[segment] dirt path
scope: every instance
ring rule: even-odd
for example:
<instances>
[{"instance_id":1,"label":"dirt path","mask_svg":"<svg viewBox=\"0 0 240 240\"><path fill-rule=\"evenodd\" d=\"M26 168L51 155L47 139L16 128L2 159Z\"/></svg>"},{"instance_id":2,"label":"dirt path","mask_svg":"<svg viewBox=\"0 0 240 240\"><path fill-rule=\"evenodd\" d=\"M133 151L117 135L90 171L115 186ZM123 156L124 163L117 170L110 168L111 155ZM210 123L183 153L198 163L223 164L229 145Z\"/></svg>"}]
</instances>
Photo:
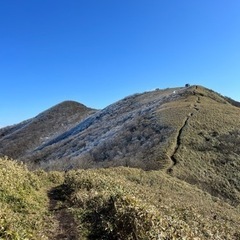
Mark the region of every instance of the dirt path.
<instances>
[{"instance_id":1,"label":"dirt path","mask_svg":"<svg viewBox=\"0 0 240 240\"><path fill-rule=\"evenodd\" d=\"M175 158L175 154L176 154L181 144L181 137L183 130L186 126L187 125L189 120L192 115L193 117L193 113L191 113L185 120L181 128L179 129L178 134L177 136L175 145L174 150L170 157L170 158L172 162L171 166L167 169L167 173L172 173L174 167L177 163L177 159Z\"/></svg>"},{"instance_id":2,"label":"dirt path","mask_svg":"<svg viewBox=\"0 0 240 240\"><path fill-rule=\"evenodd\" d=\"M176 164L177 164L177 160L175 156L181 144L182 133L185 127L187 126L188 122L190 119L194 114L195 113L190 113L186 118L183 123L183 124L179 130L177 135L176 140L174 147L174 149L172 153L169 157L172 163L171 163L170 167L167 168L167 173L170 174L173 172L173 169ZM198 103L199 104L201 103L200 99L201 101L200 97L197 97L196 102L194 105L194 110L199 111Z\"/></svg>"},{"instance_id":3,"label":"dirt path","mask_svg":"<svg viewBox=\"0 0 240 240\"><path fill-rule=\"evenodd\" d=\"M48 194L49 200L49 211L53 214L56 221L56 225L57 225L53 232L52 236L48 239L55 240L75 240L79 239L76 224L73 216L66 205L64 197L63 188L61 185L50 190Z\"/></svg>"}]
</instances>

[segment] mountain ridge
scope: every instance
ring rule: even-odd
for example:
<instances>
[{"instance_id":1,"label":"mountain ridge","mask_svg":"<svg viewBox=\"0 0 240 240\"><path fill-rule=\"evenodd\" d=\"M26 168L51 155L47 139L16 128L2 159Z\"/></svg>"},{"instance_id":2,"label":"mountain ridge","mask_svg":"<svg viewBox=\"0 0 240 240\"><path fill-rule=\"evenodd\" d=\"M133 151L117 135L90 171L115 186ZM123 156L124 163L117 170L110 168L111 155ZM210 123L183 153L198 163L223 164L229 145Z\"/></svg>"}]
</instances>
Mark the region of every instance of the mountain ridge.
<instances>
[{"instance_id":1,"label":"mountain ridge","mask_svg":"<svg viewBox=\"0 0 240 240\"><path fill-rule=\"evenodd\" d=\"M189 87L162 89L131 95L99 111L83 108L77 114L77 121L72 121L65 130L61 128L58 132L44 141L39 142L23 153L15 150L12 155L7 153L12 151L11 146L14 146L12 141L6 141L6 138L0 138L0 153L14 158L25 163L32 169L41 168L47 170L54 170L67 171L71 169L110 167L122 166L140 168L147 170L159 170L164 171L170 175L197 186L213 196L223 199L231 204L236 205L240 204L240 179L238 175L240 168L240 154L239 150L240 138L240 110L236 101L232 100L201 86L194 85ZM28 122L20 123L19 127L26 128ZM15 133L14 128L9 132ZM0 133L7 131L0 129ZM37 139L42 136L35 135ZM25 132L27 137L29 132ZM14 138L16 142L20 140ZM60 122L66 119L62 118Z\"/></svg>"},{"instance_id":2,"label":"mountain ridge","mask_svg":"<svg viewBox=\"0 0 240 240\"><path fill-rule=\"evenodd\" d=\"M44 142L48 139L63 132L72 127L75 123L79 121L96 110L88 108L82 104L78 103L74 101L65 101L58 104L37 115L36 117L29 119L18 124L0 129L0 153L5 153L3 154L16 159L24 155L28 152L35 149L35 147Z\"/></svg>"}]
</instances>

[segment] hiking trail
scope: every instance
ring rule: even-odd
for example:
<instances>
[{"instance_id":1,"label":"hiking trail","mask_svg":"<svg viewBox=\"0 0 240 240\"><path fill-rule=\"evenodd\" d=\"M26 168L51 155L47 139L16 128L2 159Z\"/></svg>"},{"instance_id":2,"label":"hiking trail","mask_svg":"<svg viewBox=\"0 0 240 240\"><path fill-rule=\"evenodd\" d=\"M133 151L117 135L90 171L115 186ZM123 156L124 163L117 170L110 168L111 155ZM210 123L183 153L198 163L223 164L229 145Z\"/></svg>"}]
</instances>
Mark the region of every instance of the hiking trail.
<instances>
[{"instance_id":1,"label":"hiking trail","mask_svg":"<svg viewBox=\"0 0 240 240\"><path fill-rule=\"evenodd\" d=\"M49 210L52 214L53 215L57 225L53 232L51 237L48 239L55 240L60 240L58 239L67 240L75 240L79 239L78 237L78 233L76 224L73 215L70 211L66 203L66 201L64 193L64 187L65 186L61 185L51 189L48 193L49 201Z\"/></svg>"}]
</instances>

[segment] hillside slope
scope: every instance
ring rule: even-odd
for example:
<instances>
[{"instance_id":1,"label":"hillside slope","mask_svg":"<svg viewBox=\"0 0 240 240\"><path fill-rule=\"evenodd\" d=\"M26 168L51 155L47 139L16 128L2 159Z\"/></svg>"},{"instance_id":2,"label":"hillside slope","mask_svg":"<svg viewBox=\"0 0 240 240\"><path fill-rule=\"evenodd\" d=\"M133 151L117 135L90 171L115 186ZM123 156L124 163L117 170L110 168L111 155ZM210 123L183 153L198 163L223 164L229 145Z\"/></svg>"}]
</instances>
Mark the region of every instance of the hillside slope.
<instances>
[{"instance_id":1,"label":"hillside slope","mask_svg":"<svg viewBox=\"0 0 240 240\"><path fill-rule=\"evenodd\" d=\"M93 239L124 239L128 240L135 239L160 239L167 240L172 239L227 240L238 240L240 236L239 226L240 216L240 209L231 206L191 185L172 177L163 171L147 171L122 167L104 169L68 171L68 173L36 171L31 173L23 164L0 158L0 239L43 239Z\"/></svg>"},{"instance_id":2,"label":"hillside slope","mask_svg":"<svg viewBox=\"0 0 240 240\"><path fill-rule=\"evenodd\" d=\"M235 206L240 204L240 151L239 147L240 143L240 108L228 99L210 90L200 86L194 86L186 88L178 88L152 91L127 97L101 110L83 118L71 128L58 135L54 133L50 138L36 144L29 151L21 152L17 158L18 151L12 152L13 143L18 144L19 139L12 142L4 137L4 141L0 140L0 152L10 153L19 160L23 161L33 168L41 168L49 170L68 170L76 168L89 168L119 166L135 167L147 170L161 170L172 176L194 185L209 193L226 201ZM26 143L22 137L20 142Z\"/></svg>"},{"instance_id":3,"label":"hillside slope","mask_svg":"<svg viewBox=\"0 0 240 240\"><path fill-rule=\"evenodd\" d=\"M6 155L13 158L19 158L26 155L28 153L34 151L35 148L52 138L66 131L70 128L74 126L80 121L87 116L95 111L79 103L72 101L65 101L43 112L34 118L30 119L18 124L0 129L0 155Z\"/></svg>"},{"instance_id":4,"label":"hillside slope","mask_svg":"<svg viewBox=\"0 0 240 240\"><path fill-rule=\"evenodd\" d=\"M157 111L161 106L165 102L171 101L180 97L173 93L173 89L155 91L141 94L136 94L111 105L100 111L86 118L73 128L45 143L38 147L35 152L29 154L25 159L33 160L39 163L42 168L55 168L64 169L82 167L118 165L141 167L145 169L160 168L154 158L149 161L144 160L147 154L152 158L154 156L149 151L153 152L158 151L160 154L159 146L163 149L167 149L167 143L169 135L174 131L170 126L160 123Z\"/></svg>"}]
</instances>

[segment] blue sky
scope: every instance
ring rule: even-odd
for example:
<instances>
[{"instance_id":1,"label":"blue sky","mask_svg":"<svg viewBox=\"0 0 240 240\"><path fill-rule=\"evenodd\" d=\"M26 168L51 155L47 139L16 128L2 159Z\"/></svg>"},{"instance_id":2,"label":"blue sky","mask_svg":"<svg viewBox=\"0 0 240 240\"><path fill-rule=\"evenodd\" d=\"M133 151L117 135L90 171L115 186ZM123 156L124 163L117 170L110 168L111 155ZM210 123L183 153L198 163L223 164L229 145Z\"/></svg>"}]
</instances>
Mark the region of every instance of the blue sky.
<instances>
[{"instance_id":1,"label":"blue sky","mask_svg":"<svg viewBox=\"0 0 240 240\"><path fill-rule=\"evenodd\" d=\"M195 0L93 0L9 0L0 2L0 127L16 123L34 116L44 110L64 100L74 100L94 108L102 108L128 95L156 88L162 88L182 86L186 83L202 85L240 101L240 0Z\"/></svg>"}]
</instances>

